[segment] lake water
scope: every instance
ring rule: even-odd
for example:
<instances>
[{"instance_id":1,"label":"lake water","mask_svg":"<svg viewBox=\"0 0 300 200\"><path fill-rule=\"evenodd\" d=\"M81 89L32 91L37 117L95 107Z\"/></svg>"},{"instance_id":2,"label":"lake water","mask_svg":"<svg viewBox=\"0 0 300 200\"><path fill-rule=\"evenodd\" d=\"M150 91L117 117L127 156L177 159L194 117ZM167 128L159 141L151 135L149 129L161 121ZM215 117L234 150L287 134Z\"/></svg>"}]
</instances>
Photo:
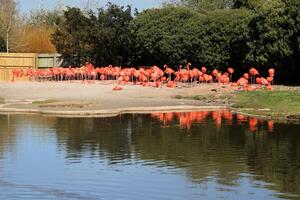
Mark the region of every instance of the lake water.
<instances>
[{"instance_id":1,"label":"lake water","mask_svg":"<svg viewBox=\"0 0 300 200\"><path fill-rule=\"evenodd\" d=\"M189 113L163 113L124 115L111 118L88 118L84 119L47 117L26 115L0 115L0 199L92 199L115 200L150 200L237 199L300 199L300 125L294 124L274 123L232 114L227 111L203 112Z\"/></svg>"}]
</instances>

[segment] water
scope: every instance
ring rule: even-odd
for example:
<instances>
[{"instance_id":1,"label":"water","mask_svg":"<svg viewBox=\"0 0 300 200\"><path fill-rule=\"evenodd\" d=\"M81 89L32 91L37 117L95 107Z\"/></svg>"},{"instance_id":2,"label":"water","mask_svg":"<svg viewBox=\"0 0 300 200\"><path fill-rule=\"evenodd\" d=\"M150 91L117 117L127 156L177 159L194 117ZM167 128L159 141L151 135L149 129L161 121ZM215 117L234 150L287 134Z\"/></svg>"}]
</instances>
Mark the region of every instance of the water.
<instances>
[{"instance_id":1,"label":"water","mask_svg":"<svg viewBox=\"0 0 300 200\"><path fill-rule=\"evenodd\" d=\"M194 113L164 113L125 115L111 118L75 119L21 115L0 116L0 199L86 199L121 200L168 199L172 200L215 199L300 199L300 125L269 122L232 114L227 111L210 112L206 111Z\"/></svg>"}]
</instances>

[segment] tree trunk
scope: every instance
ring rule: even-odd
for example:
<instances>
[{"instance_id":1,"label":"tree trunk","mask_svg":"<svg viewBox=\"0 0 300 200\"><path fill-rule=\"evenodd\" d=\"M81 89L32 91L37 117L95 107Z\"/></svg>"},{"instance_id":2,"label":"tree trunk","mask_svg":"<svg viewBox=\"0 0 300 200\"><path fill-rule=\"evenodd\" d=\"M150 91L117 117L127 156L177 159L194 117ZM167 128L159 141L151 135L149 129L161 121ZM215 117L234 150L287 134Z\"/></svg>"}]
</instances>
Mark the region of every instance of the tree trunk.
<instances>
[{"instance_id":1,"label":"tree trunk","mask_svg":"<svg viewBox=\"0 0 300 200\"><path fill-rule=\"evenodd\" d=\"M9 32L6 32L6 52L9 53Z\"/></svg>"},{"instance_id":2,"label":"tree trunk","mask_svg":"<svg viewBox=\"0 0 300 200\"><path fill-rule=\"evenodd\" d=\"M11 29L12 23L12 16L11 16L8 27L7 26L6 33L6 50L8 54L9 52L9 33Z\"/></svg>"}]
</instances>

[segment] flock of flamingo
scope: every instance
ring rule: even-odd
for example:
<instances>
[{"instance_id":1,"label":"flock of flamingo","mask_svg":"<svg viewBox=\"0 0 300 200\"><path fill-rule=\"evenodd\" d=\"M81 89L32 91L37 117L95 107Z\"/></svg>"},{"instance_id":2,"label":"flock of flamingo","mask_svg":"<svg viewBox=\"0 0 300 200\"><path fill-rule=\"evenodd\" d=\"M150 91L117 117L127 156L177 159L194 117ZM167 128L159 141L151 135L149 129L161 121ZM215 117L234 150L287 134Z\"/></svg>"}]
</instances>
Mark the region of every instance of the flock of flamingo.
<instances>
[{"instance_id":1,"label":"flock of flamingo","mask_svg":"<svg viewBox=\"0 0 300 200\"><path fill-rule=\"evenodd\" d=\"M243 123L248 123L249 129L250 131L254 132L258 130L258 128L259 124L263 124L264 122L263 120L245 116L240 114L234 114L228 110L223 110L219 111L203 111L195 112L163 113L152 113L151 116L152 118L157 119L163 124L163 127L166 127L173 122L174 119L178 119L180 128L185 129L191 129L192 124L196 123L200 123L204 124L206 119L211 116L214 121L217 128L221 128L223 122L225 121L227 125L232 125L233 122L236 122L238 126L239 125ZM269 132L273 132L274 128L274 124L273 121L267 121L267 125L268 129Z\"/></svg>"},{"instance_id":2,"label":"flock of flamingo","mask_svg":"<svg viewBox=\"0 0 300 200\"><path fill-rule=\"evenodd\" d=\"M12 82L17 78L26 77L32 80L66 81L75 81L90 82L110 80L114 80L117 85L112 90L123 90L122 85L131 84L153 87L160 87L165 86L169 88L175 88L181 84L188 83L192 84L199 83L213 83L226 84L235 87L239 87L246 91L253 91L259 89L273 90L272 84L274 83L275 70L272 68L268 70L269 76L265 78L261 76L259 72L255 68L251 68L248 73L244 73L242 77L236 82L232 82L232 76L234 73L234 69L230 66L225 73L214 69L209 73L207 67L202 67L199 70L197 67L191 68L190 62L184 69L181 64L176 72L166 64L162 69L157 66L154 66L147 68L142 67L138 69L131 67L125 68L111 65L104 67L96 67L90 63L86 63L83 67L71 67L66 68L58 67L43 69L34 69L22 70L16 69L12 70L13 76Z\"/></svg>"}]
</instances>

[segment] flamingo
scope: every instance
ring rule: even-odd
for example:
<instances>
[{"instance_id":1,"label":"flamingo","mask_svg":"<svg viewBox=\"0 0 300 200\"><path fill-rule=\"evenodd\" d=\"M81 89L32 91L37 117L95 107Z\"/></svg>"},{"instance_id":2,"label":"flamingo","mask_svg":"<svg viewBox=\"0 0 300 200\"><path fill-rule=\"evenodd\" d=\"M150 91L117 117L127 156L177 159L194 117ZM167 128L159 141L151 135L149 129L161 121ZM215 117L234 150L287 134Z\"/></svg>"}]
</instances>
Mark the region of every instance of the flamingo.
<instances>
[{"instance_id":1,"label":"flamingo","mask_svg":"<svg viewBox=\"0 0 300 200\"><path fill-rule=\"evenodd\" d=\"M43 69L34 69L20 70L16 69L12 70L13 78L12 76L12 81L19 77L29 77L30 80L42 81L46 80L63 82L66 81L79 80L85 83L95 82L97 80L103 81L106 80L114 80L118 85L131 84L138 84L143 86L156 87L160 87L165 86L169 88L175 88L180 82L187 83L190 81L191 83L199 81L199 83L210 83L218 81L218 84L229 84L232 80L232 75L234 71L233 67L228 67L227 72L222 73L215 69L209 74L207 68L203 66L200 71L195 67L191 69L191 64L187 63L187 69L183 69L181 64L176 72L165 64L163 70L155 65L147 69L143 67L136 69L133 67L127 67L108 65L109 66L96 67L92 64L88 62L81 66L77 67L70 66L67 68L58 67ZM249 71L249 73L244 73L242 77L236 82L231 83L230 86L233 87L241 86L247 91L252 91L263 88L269 91L273 90L272 84L274 83L275 71L272 67L268 70L269 76L265 78L263 77L255 77L260 74L253 66ZM249 77L251 77L250 82L258 84L256 86L249 86ZM172 73L176 77L172 80Z\"/></svg>"},{"instance_id":2,"label":"flamingo","mask_svg":"<svg viewBox=\"0 0 300 200\"><path fill-rule=\"evenodd\" d=\"M255 79L256 76L260 74L259 73L256 69L252 67L249 71L249 73L251 76L251 83L254 83Z\"/></svg>"},{"instance_id":3,"label":"flamingo","mask_svg":"<svg viewBox=\"0 0 300 200\"><path fill-rule=\"evenodd\" d=\"M219 74L218 70L214 69L211 74L212 74L213 77L215 77L215 79L218 79L218 74Z\"/></svg>"},{"instance_id":4,"label":"flamingo","mask_svg":"<svg viewBox=\"0 0 300 200\"><path fill-rule=\"evenodd\" d=\"M271 84L275 84L274 83L275 69L273 68L271 68L267 71L269 72L269 76L272 78L271 83Z\"/></svg>"},{"instance_id":5,"label":"flamingo","mask_svg":"<svg viewBox=\"0 0 300 200\"><path fill-rule=\"evenodd\" d=\"M120 86L118 85L114 87L113 90L114 91L119 91L124 89Z\"/></svg>"},{"instance_id":6,"label":"flamingo","mask_svg":"<svg viewBox=\"0 0 300 200\"><path fill-rule=\"evenodd\" d=\"M202 73L205 74L207 72L207 68L203 66L201 69Z\"/></svg>"},{"instance_id":7,"label":"flamingo","mask_svg":"<svg viewBox=\"0 0 300 200\"><path fill-rule=\"evenodd\" d=\"M167 87L171 88L175 88L176 86L176 82L174 81L170 81L170 79L167 83Z\"/></svg>"},{"instance_id":8,"label":"flamingo","mask_svg":"<svg viewBox=\"0 0 300 200\"><path fill-rule=\"evenodd\" d=\"M227 70L230 75L229 78L230 76L230 82L232 82L232 74L234 73L234 69L231 67L229 67L228 70Z\"/></svg>"}]
</instances>

